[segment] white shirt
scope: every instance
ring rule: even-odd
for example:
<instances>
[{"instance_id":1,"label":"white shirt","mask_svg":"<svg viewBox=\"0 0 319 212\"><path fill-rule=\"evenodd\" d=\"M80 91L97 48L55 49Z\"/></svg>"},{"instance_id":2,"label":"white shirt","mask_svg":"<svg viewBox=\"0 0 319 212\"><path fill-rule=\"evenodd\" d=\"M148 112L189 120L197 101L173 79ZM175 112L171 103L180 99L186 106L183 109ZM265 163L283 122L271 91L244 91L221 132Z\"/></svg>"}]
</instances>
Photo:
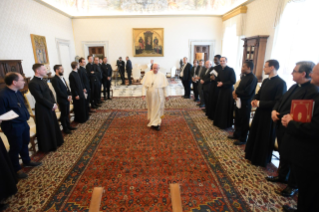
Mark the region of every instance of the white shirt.
<instances>
[{"instance_id":1,"label":"white shirt","mask_svg":"<svg viewBox=\"0 0 319 212\"><path fill-rule=\"evenodd\" d=\"M183 73L185 68L187 64L188 63L184 64L184 65L180 74L180 77L183 77Z\"/></svg>"}]
</instances>

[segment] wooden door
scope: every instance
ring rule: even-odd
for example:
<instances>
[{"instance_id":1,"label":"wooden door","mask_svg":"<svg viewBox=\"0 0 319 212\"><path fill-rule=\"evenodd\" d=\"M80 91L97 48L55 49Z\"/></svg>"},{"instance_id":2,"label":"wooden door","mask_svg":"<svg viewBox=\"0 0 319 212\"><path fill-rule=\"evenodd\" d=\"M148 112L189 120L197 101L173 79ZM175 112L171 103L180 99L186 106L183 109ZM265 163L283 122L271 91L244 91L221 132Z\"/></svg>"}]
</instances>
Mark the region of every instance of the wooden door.
<instances>
[{"instance_id":1,"label":"wooden door","mask_svg":"<svg viewBox=\"0 0 319 212\"><path fill-rule=\"evenodd\" d=\"M97 46L95 47L89 47L89 55L92 55L94 57L100 57L98 58L103 59L104 55L105 57L104 52L104 47L102 46Z\"/></svg>"},{"instance_id":2,"label":"wooden door","mask_svg":"<svg viewBox=\"0 0 319 212\"><path fill-rule=\"evenodd\" d=\"M209 59L210 57L209 53L210 47L209 45L195 45L194 48L194 58L198 60L203 59L205 61Z\"/></svg>"}]
</instances>

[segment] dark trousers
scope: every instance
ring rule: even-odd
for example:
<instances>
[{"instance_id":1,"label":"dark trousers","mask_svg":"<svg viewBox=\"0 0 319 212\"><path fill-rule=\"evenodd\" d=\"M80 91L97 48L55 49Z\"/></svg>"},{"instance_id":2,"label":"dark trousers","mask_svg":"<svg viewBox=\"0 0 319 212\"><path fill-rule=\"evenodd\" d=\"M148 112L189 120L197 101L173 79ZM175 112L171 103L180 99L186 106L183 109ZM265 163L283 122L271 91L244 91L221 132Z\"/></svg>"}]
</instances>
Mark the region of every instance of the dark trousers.
<instances>
[{"instance_id":1,"label":"dark trousers","mask_svg":"<svg viewBox=\"0 0 319 212\"><path fill-rule=\"evenodd\" d=\"M99 94L98 96L99 85L98 81L95 77L95 79L93 79L90 81L91 89L91 95L90 99L91 103L91 106L93 106L99 103Z\"/></svg>"},{"instance_id":2,"label":"dark trousers","mask_svg":"<svg viewBox=\"0 0 319 212\"><path fill-rule=\"evenodd\" d=\"M99 81L99 87L98 85L99 91L98 92L99 98L99 102L101 102L102 90L102 79L99 79L98 83Z\"/></svg>"},{"instance_id":3,"label":"dark trousers","mask_svg":"<svg viewBox=\"0 0 319 212\"><path fill-rule=\"evenodd\" d=\"M10 158L14 168L14 171L18 172L21 168L20 164L19 163L19 154L24 164L26 164L30 163L29 151L28 147L30 140L30 128L26 121L25 123L17 124L12 125L12 129L8 131L6 129L4 132L8 140L10 146L9 155Z\"/></svg>"},{"instance_id":4,"label":"dark trousers","mask_svg":"<svg viewBox=\"0 0 319 212\"><path fill-rule=\"evenodd\" d=\"M87 89L87 96L86 103L87 111L90 111L90 107L89 104L91 101L91 89Z\"/></svg>"},{"instance_id":5,"label":"dark trousers","mask_svg":"<svg viewBox=\"0 0 319 212\"><path fill-rule=\"evenodd\" d=\"M190 92L191 88L190 90L191 81L189 80L182 80L182 83L184 87L184 94L185 92L184 96L189 98L190 96Z\"/></svg>"},{"instance_id":6,"label":"dark trousers","mask_svg":"<svg viewBox=\"0 0 319 212\"><path fill-rule=\"evenodd\" d=\"M299 191L298 192L298 196L297 211L300 212L310 212L319 211L319 206L318 202L319 198L319 188L318 177L319 173L317 170L316 172L312 170L298 166L293 165L292 168L293 172L296 173L296 177Z\"/></svg>"},{"instance_id":7,"label":"dark trousers","mask_svg":"<svg viewBox=\"0 0 319 212\"><path fill-rule=\"evenodd\" d=\"M127 69L126 71L128 76L129 84L131 84L132 83L131 78L132 69Z\"/></svg>"},{"instance_id":8,"label":"dark trousers","mask_svg":"<svg viewBox=\"0 0 319 212\"><path fill-rule=\"evenodd\" d=\"M194 100L198 100L199 99L198 96L199 95L198 90L198 83L196 83L192 82L193 86L194 98Z\"/></svg>"},{"instance_id":9,"label":"dark trousers","mask_svg":"<svg viewBox=\"0 0 319 212\"><path fill-rule=\"evenodd\" d=\"M198 87L198 92L200 99L200 105L204 105L205 103L204 98L203 85L199 82L198 81L198 85L197 89Z\"/></svg>"},{"instance_id":10,"label":"dark trousers","mask_svg":"<svg viewBox=\"0 0 319 212\"><path fill-rule=\"evenodd\" d=\"M203 90L204 102L205 106L206 110L207 110L209 106L209 102L210 92L209 90L204 90L206 89ZM207 86L209 85L205 85L203 86Z\"/></svg>"},{"instance_id":11,"label":"dark trousers","mask_svg":"<svg viewBox=\"0 0 319 212\"><path fill-rule=\"evenodd\" d=\"M69 129L70 125L69 112L70 114L70 103L68 102L69 103L63 102L58 102L59 106L59 109L61 113L60 120L62 126L64 131L68 129Z\"/></svg>"},{"instance_id":12,"label":"dark trousers","mask_svg":"<svg viewBox=\"0 0 319 212\"><path fill-rule=\"evenodd\" d=\"M110 99L110 92L111 80L106 79L104 78L102 82L103 84L103 94L105 99L106 97L106 92L107 94L107 98Z\"/></svg>"},{"instance_id":13,"label":"dark trousers","mask_svg":"<svg viewBox=\"0 0 319 212\"><path fill-rule=\"evenodd\" d=\"M291 166L292 166L291 161L287 158L283 157L281 153L281 146L283 138L284 135L286 130L284 126L280 123L281 121L281 120L276 123L277 127L277 129L276 133L279 150L280 160L280 162L278 170L278 174L279 178L286 180L288 180L288 186L289 186L293 188L297 188L297 185L295 173L292 171Z\"/></svg>"},{"instance_id":14,"label":"dark trousers","mask_svg":"<svg viewBox=\"0 0 319 212\"><path fill-rule=\"evenodd\" d=\"M235 112L235 128L234 137L238 139L241 142L246 142L249 129L249 123L250 119L251 107L250 101L242 101L241 103L241 107L240 109L236 107Z\"/></svg>"},{"instance_id":15,"label":"dark trousers","mask_svg":"<svg viewBox=\"0 0 319 212\"><path fill-rule=\"evenodd\" d=\"M122 69L120 68L119 70L122 82L122 84L125 84L125 75L124 68Z\"/></svg>"}]
</instances>

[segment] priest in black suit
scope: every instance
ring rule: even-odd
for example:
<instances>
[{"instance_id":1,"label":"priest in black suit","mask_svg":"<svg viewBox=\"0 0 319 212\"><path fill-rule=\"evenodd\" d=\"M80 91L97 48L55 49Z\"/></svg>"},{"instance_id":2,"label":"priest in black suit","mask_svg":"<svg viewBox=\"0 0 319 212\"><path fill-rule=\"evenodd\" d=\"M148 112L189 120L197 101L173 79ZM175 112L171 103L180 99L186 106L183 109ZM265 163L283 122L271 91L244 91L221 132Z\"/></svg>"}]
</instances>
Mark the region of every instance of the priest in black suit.
<instances>
[{"instance_id":1,"label":"priest in black suit","mask_svg":"<svg viewBox=\"0 0 319 212\"><path fill-rule=\"evenodd\" d=\"M38 146L40 151L45 152L54 151L60 146L64 143L62 135L55 111L58 107L56 103L52 92L46 82L43 81L43 77L46 76L46 69L43 64L35 63L32 68L34 70L35 74L33 78L29 84L29 89L36 101L35 108L36 129L37 133Z\"/></svg>"},{"instance_id":2,"label":"priest in black suit","mask_svg":"<svg viewBox=\"0 0 319 212\"><path fill-rule=\"evenodd\" d=\"M194 100L195 102L199 101L198 94L198 81L196 77L198 76L199 71L198 60L194 60L192 69L191 70L191 75L193 88L194 96Z\"/></svg>"},{"instance_id":3,"label":"priest in black suit","mask_svg":"<svg viewBox=\"0 0 319 212\"><path fill-rule=\"evenodd\" d=\"M89 106L91 99L91 92L90 81L87 75L87 72L85 66L86 66L86 62L84 58L81 57L79 60L79 64L80 66L78 70L79 75L81 79L83 88L86 90L87 96L86 101L87 111L90 112L94 112L94 111L90 109L90 104Z\"/></svg>"},{"instance_id":4,"label":"priest in black suit","mask_svg":"<svg viewBox=\"0 0 319 212\"><path fill-rule=\"evenodd\" d=\"M187 57L184 57L183 60L183 66L181 67L180 78L184 87L184 98L190 98L190 94L191 78L191 72L192 66L191 64L187 62Z\"/></svg>"},{"instance_id":5,"label":"priest in black suit","mask_svg":"<svg viewBox=\"0 0 319 212\"><path fill-rule=\"evenodd\" d=\"M103 88L104 100L111 100L110 95L110 90L112 78L112 71L113 73L112 66L106 62L108 62L108 61L107 57L104 57L103 60L103 62L101 66L102 70L103 80L102 79L103 84ZM107 94L107 99L106 96L106 92Z\"/></svg>"},{"instance_id":6,"label":"priest in black suit","mask_svg":"<svg viewBox=\"0 0 319 212\"><path fill-rule=\"evenodd\" d=\"M132 83L131 79L132 69L132 63L130 59L128 58L130 57L126 57L126 70L129 82L129 85L133 84Z\"/></svg>"},{"instance_id":7,"label":"priest in black suit","mask_svg":"<svg viewBox=\"0 0 319 212\"><path fill-rule=\"evenodd\" d=\"M245 158L251 161L253 165L265 167L271 162L272 154L275 142L275 134L274 123L271 118L271 112L276 102L279 101L283 94L287 91L287 87L285 81L277 75L277 71L279 68L279 62L276 60L268 60L264 66L264 71L265 75L268 75L268 78L264 79L260 89L256 95L251 103L252 107L257 108L252 122L250 132L249 130L249 135L245 149Z\"/></svg>"},{"instance_id":8,"label":"priest in black suit","mask_svg":"<svg viewBox=\"0 0 319 212\"><path fill-rule=\"evenodd\" d=\"M94 60L93 69L96 74L98 81L97 79L98 83L98 96L97 94L98 99L97 101L100 105L102 102L101 98L101 94L102 90L101 89L103 76L102 78L102 71L101 66L99 62L100 61L99 57L95 57Z\"/></svg>"},{"instance_id":9,"label":"priest in black suit","mask_svg":"<svg viewBox=\"0 0 319 212\"><path fill-rule=\"evenodd\" d=\"M213 68L214 71L210 73L210 79L211 83L210 85L208 99L206 109L206 115L207 115L209 119L214 120L214 117L216 106L219 90L217 86L218 79L218 75L221 69L220 62L221 55L215 55L214 60L215 65Z\"/></svg>"},{"instance_id":10,"label":"priest in black suit","mask_svg":"<svg viewBox=\"0 0 319 212\"><path fill-rule=\"evenodd\" d=\"M290 113L291 105L292 100L297 99L313 99L318 92L318 90L316 86L310 83L310 77L309 75L313 68L315 64L313 62L303 61L297 63L292 73L293 79L296 83L289 89L275 105L272 112L272 119L275 123L277 132L276 132L279 149L280 159L280 163L278 172L278 176L274 177L267 177L266 180L273 182L286 182L288 178L288 185L284 190L280 191L276 191L277 193L287 197L292 196L298 191L295 174L291 168L291 161L290 157L291 153L291 144L290 140L283 139L286 132L286 129L281 122L281 118L285 115Z\"/></svg>"},{"instance_id":11,"label":"priest in black suit","mask_svg":"<svg viewBox=\"0 0 319 212\"><path fill-rule=\"evenodd\" d=\"M125 63L122 59L122 57L119 57L118 61L117 59L117 63L116 66L118 67L118 71L119 71L121 77L122 83L121 85L125 85L125 70L124 72Z\"/></svg>"},{"instance_id":12,"label":"priest in black suit","mask_svg":"<svg viewBox=\"0 0 319 212\"><path fill-rule=\"evenodd\" d=\"M88 116L86 104L86 95L87 97L86 91L83 87L82 84L81 79L77 71L78 71L78 62L75 61L71 63L72 71L69 76L70 85L72 94L74 109L74 121L79 123L83 123L87 121L88 120Z\"/></svg>"},{"instance_id":13,"label":"priest in black suit","mask_svg":"<svg viewBox=\"0 0 319 212\"><path fill-rule=\"evenodd\" d=\"M255 91L258 81L256 77L252 72L255 65L250 61L245 61L242 66L241 75L241 79L239 84L237 88L233 92L233 100L241 102L240 109L236 103L235 116L235 131L233 135L228 137L239 141L234 142L235 145L242 145L246 143L248 134L249 128L250 115L252 106L251 105L251 101L255 94Z\"/></svg>"},{"instance_id":14,"label":"priest in black suit","mask_svg":"<svg viewBox=\"0 0 319 212\"><path fill-rule=\"evenodd\" d=\"M72 99L71 92L69 87L63 76L64 70L62 66L63 65L55 65L54 68L55 72L55 76L53 77L51 81L53 86L56 93L56 96L59 108L61 112L60 121L63 128L64 133L69 134L71 134L71 130L73 130L76 128L71 127L70 122L69 116L70 110L70 103Z\"/></svg>"},{"instance_id":15,"label":"priest in black suit","mask_svg":"<svg viewBox=\"0 0 319 212\"><path fill-rule=\"evenodd\" d=\"M209 60L205 62L205 68L203 72L200 74L202 74L200 82L202 85L203 95L204 97L205 109L203 109L206 113L206 109L208 104L209 97L209 93L211 81L210 76L211 76L210 73L211 73L213 69L212 65L212 61L209 61Z\"/></svg>"},{"instance_id":16,"label":"priest in black suit","mask_svg":"<svg viewBox=\"0 0 319 212\"><path fill-rule=\"evenodd\" d=\"M319 167L319 135L318 131L319 125L319 94L316 94L314 98L314 108L312 118L310 123L303 123L294 121L289 113L282 118L282 123L286 130L283 140L289 142L290 150L290 158L292 162L292 169L295 174L299 190L298 197L297 210L294 210L287 205L283 206L284 211L297 211L308 212L319 211L319 207L318 203L319 197L319 188L318 179L319 171L317 167ZM311 75L312 79L311 83L319 88L319 64L313 68Z\"/></svg>"},{"instance_id":17,"label":"priest in black suit","mask_svg":"<svg viewBox=\"0 0 319 212\"><path fill-rule=\"evenodd\" d=\"M227 66L227 58L225 57L221 57L220 62L222 69L221 69L219 74L218 75L218 79L217 86L219 89L219 93L218 95L216 107L214 121L214 125L222 129L225 129L231 127L233 123L233 113L234 101L232 95L233 90L233 86L236 82L236 78L235 73L233 69Z\"/></svg>"},{"instance_id":18,"label":"priest in black suit","mask_svg":"<svg viewBox=\"0 0 319 212\"><path fill-rule=\"evenodd\" d=\"M97 74L94 70L93 56L89 55L88 58L88 63L86 66L87 75L90 81L91 95L91 107L94 109L98 108L100 106L99 99L99 83Z\"/></svg>"}]
</instances>

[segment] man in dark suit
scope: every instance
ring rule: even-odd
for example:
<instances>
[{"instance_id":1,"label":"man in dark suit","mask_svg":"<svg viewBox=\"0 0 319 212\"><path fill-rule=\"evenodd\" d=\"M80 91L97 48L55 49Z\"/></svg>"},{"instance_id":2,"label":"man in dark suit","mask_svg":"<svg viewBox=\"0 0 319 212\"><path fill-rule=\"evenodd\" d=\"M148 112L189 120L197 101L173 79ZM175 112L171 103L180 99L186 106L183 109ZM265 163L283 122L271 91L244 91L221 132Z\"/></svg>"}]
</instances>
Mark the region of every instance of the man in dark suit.
<instances>
[{"instance_id":1,"label":"man in dark suit","mask_svg":"<svg viewBox=\"0 0 319 212\"><path fill-rule=\"evenodd\" d=\"M122 84L120 85L125 85L125 73L124 71L125 63L126 62L122 61L122 57L119 57L119 60L117 60L117 65L116 65L118 68L118 70L121 76Z\"/></svg>"},{"instance_id":2,"label":"man in dark suit","mask_svg":"<svg viewBox=\"0 0 319 212\"><path fill-rule=\"evenodd\" d=\"M181 67L180 78L182 81L184 88L184 94L183 98L190 98L190 94L191 76L191 72L192 66L191 64L187 62L187 57L184 57L183 60L183 64L185 64Z\"/></svg>"},{"instance_id":3,"label":"man in dark suit","mask_svg":"<svg viewBox=\"0 0 319 212\"><path fill-rule=\"evenodd\" d=\"M104 100L111 100L110 95L110 89L112 77L112 73L113 71L111 65L107 63L108 61L107 57L104 57L103 60L103 62L101 66L102 70L103 80L102 78L103 88ZM107 94L107 99L106 96L106 91L108 95Z\"/></svg>"},{"instance_id":4,"label":"man in dark suit","mask_svg":"<svg viewBox=\"0 0 319 212\"><path fill-rule=\"evenodd\" d=\"M70 103L72 99L71 93L70 89L63 76L64 70L62 66L63 65L55 65L54 67L55 75L52 79L52 86L53 86L56 93L57 102L59 107L59 109L61 112L60 120L63 128L64 133L68 134L72 134L70 130L74 130L76 128L71 127L70 124L69 116L70 110Z\"/></svg>"},{"instance_id":5,"label":"man in dark suit","mask_svg":"<svg viewBox=\"0 0 319 212\"><path fill-rule=\"evenodd\" d=\"M126 61L126 71L128 76L129 84L130 86L132 84L131 80L132 68L132 64L128 56L126 58L127 63Z\"/></svg>"},{"instance_id":6,"label":"man in dark suit","mask_svg":"<svg viewBox=\"0 0 319 212\"><path fill-rule=\"evenodd\" d=\"M94 69L93 56L89 55L88 58L88 62L86 66L87 75L90 81L91 95L91 107L94 108L94 109L99 107L99 96L98 92L99 88L99 84L98 80L97 73L95 73Z\"/></svg>"},{"instance_id":7,"label":"man in dark suit","mask_svg":"<svg viewBox=\"0 0 319 212\"><path fill-rule=\"evenodd\" d=\"M198 60L194 60L192 69L191 70L191 74L193 87L194 97L194 102L199 101L198 94L198 81L196 77L198 76L199 71Z\"/></svg>"},{"instance_id":8,"label":"man in dark suit","mask_svg":"<svg viewBox=\"0 0 319 212\"><path fill-rule=\"evenodd\" d=\"M101 97L101 93L102 79L103 78L102 75L102 71L101 66L99 62L100 61L99 57L95 57L94 60L94 62L93 69L96 74L98 81L98 92L97 96L98 98L97 102L100 103L102 103Z\"/></svg>"},{"instance_id":9,"label":"man in dark suit","mask_svg":"<svg viewBox=\"0 0 319 212\"><path fill-rule=\"evenodd\" d=\"M200 81L201 85L202 83L202 88L204 96L204 102L206 106L209 99L210 85L211 81L210 77L210 73L213 69L212 65L212 61L208 60L205 63L205 67L204 71L201 72Z\"/></svg>"},{"instance_id":10,"label":"man in dark suit","mask_svg":"<svg viewBox=\"0 0 319 212\"><path fill-rule=\"evenodd\" d=\"M282 125L287 129L283 139L286 140L290 143L290 156L292 163L292 169L295 174L299 190L298 197L297 210L293 209L287 205L283 206L284 211L290 212L295 211L310 212L319 211L319 207L318 203L319 197L319 189L318 178L319 172L317 167L319 167L319 135L318 131L319 123L319 94L316 94L314 98L314 108L312 118L310 123L303 123L294 121L289 113L282 118ZM311 82L319 89L319 64L314 67L314 68L311 74Z\"/></svg>"},{"instance_id":11,"label":"man in dark suit","mask_svg":"<svg viewBox=\"0 0 319 212\"><path fill-rule=\"evenodd\" d=\"M78 70L78 73L81 79L83 88L86 90L87 96L86 103L87 107L87 111L90 113L94 112L96 111L91 110L89 104L91 100L91 94L90 81L87 75L87 72L85 66L86 66L86 62L84 58L80 58L79 60L79 64L80 66ZM95 109L94 105L91 105L93 109L94 107Z\"/></svg>"},{"instance_id":12,"label":"man in dark suit","mask_svg":"<svg viewBox=\"0 0 319 212\"><path fill-rule=\"evenodd\" d=\"M297 63L292 73L293 79L296 83L289 89L275 105L272 112L272 119L276 125L276 132L279 150L280 158L280 163L278 171L278 176L272 177L273 176L266 177L267 180L273 182L279 182L286 183L288 178L288 184L286 188L282 191L276 190L276 194L277 193L283 196L288 197L292 196L298 192L297 184L295 174L291 167L292 162L290 157L291 153L291 143L289 139L284 139L286 129L282 123L282 117L285 115L290 113L291 105L292 100L297 99L313 99L318 92L318 88L314 85L310 83L310 73L315 65L313 62L303 61Z\"/></svg>"}]
</instances>

